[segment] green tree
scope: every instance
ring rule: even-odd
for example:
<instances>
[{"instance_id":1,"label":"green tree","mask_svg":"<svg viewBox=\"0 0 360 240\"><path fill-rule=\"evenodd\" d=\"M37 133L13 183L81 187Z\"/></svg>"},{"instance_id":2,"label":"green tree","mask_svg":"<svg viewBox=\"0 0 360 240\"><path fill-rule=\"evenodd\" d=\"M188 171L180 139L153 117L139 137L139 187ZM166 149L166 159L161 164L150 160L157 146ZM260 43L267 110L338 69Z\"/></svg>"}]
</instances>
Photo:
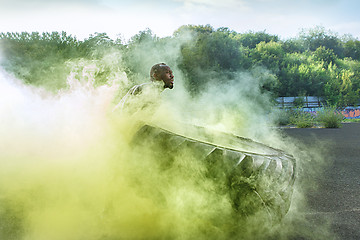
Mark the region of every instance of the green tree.
<instances>
[{"instance_id":1,"label":"green tree","mask_svg":"<svg viewBox=\"0 0 360 240\"><path fill-rule=\"evenodd\" d=\"M328 49L323 46L320 46L313 52L313 56L316 61L322 61L327 65L329 65L331 63L335 63L335 62L337 58L332 49Z\"/></svg>"},{"instance_id":2,"label":"green tree","mask_svg":"<svg viewBox=\"0 0 360 240\"><path fill-rule=\"evenodd\" d=\"M360 99L360 95L359 93L360 89L354 89L352 82L353 82L354 73L349 70L346 70L342 69L338 76L341 83L340 90L341 98L340 105L343 106L356 105L359 99Z\"/></svg>"},{"instance_id":3,"label":"green tree","mask_svg":"<svg viewBox=\"0 0 360 240\"><path fill-rule=\"evenodd\" d=\"M67 62L82 58L96 60L102 58L106 52L111 51L111 48L118 46L104 33L96 33L83 41L79 41L74 37L64 32L45 32L41 34L37 32L29 33L23 32L21 33L0 33L0 39L6 59L2 64L5 69L16 74L14 75L26 83L44 87L50 90L56 91L67 86L67 78L71 70ZM109 69L104 69L95 74L103 74L102 79L106 79L105 75L110 73Z\"/></svg>"},{"instance_id":4,"label":"green tree","mask_svg":"<svg viewBox=\"0 0 360 240\"><path fill-rule=\"evenodd\" d=\"M95 34L91 34L89 38L86 39L82 42L80 42L79 50L83 53L83 55L87 57L87 58L98 59L102 57L109 52L112 48L117 47L115 46L122 48L121 44L117 43L116 43L105 33L98 33L96 32Z\"/></svg>"},{"instance_id":5,"label":"green tree","mask_svg":"<svg viewBox=\"0 0 360 240\"><path fill-rule=\"evenodd\" d=\"M142 81L148 76L149 72L149 66L144 67L149 64L143 62L148 58L143 53L149 53L154 50L158 50L158 46L159 39L150 29L146 29L133 36L127 44L123 51L122 62L123 70L126 72L127 76L131 81L136 82ZM156 53L151 56L153 58L160 53L156 51ZM152 60L155 61L155 59Z\"/></svg>"},{"instance_id":6,"label":"green tree","mask_svg":"<svg viewBox=\"0 0 360 240\"><path fill-rule=\"evenodd\" d=\"M292 39L288 39L284 41L282 45L285 52L288 53L302 53L306 51L307 50L306 46L305 46L303 41L299 39L294 38Z\"/></svg>"},{"instance_id":7,"label":"green tree","mask_svg":"<svg viewBox=\"0 0 360 240\"><path fill-rule=\"evenodd\" d=\"M320 26L316 26L315 28L309 29L304 29L300 32L299 37L299 38L303 43L306 48L311 51L315 51L318 48L322 46L326 48L327 49L332 49L334 53L340 57L342 57L345 55L343 54L344 50L343 45L341 40L337 35L337 34L329 30L325 30L325 28Z\"/></svg>"},{"instance_id":8,"label":"green tree","mask_svg":"<svg viewBox=\"0 0 360 240\"><path fill-rule=\"evenodd\" d=\"M195 26L189 25L176 31L174 36L179 37L185 34L192 36L192 40L182 45L181 50L181 57L179 65L180 69L187 75L189 89L194 93L207 85L211 80L215 78L219 81L223 81L231 78L231 72L235 71L241 68L240 64L245 57L246 59L245 53L241 51L241 47L239 41L232 36L237 34L226 28L213 29L209 26ZM228 78L223 76L228 75Z\"/></svg>"},{"instance_id":9,"label":"green tree","mask_svg":"<svg viewBox=\"0 0 360 240\"><path fill-rule=\"evenodd\" d=\"M353 39L346 41L344 44L344 55L345 57L349 57L355 60L359 60L360 62L360 41L355 39Z\"/></svg>"},{"instance_id":10,"label":"green tree","mask_svg":"<svg viewBox=\"0 0 360 240\"><path fill-rule=\"evenodd\" d=\"M251 49L257 47L255 46L261 42L263 42L267 43L271 41L273 42L277 42L279 41L279 37L275 35L271 35L266 33L265 31L255 32L249 31L249 32L241 34L238 34L236 37L241 44L243 46Z\"/></svg>"},{"instance_id":11,"label":"green tree","mask_svg":"<svg viewBox=\"0 0 360 240\"><path fill-rule=\"evenodd\" d=\"M254 64L256 64L264 66L276 73L279 71L279 65L281 60L284 56L285 53L282 47L282 44L279 42L269 41L271 42L261 42L257 44L255 48L250 51L250 57L252 60Z\"/></svg>"},{"instance_id":12,"label":"green tree","mask_svg":"<svg viewBox=\"0 0 360 240\"><path fill-rule=\"evenodd\" d=\"M310 95L323 96L323 88L324 84L329 80L330 75L323 61L314 61L312 56L307 53L288 53L282 60L279 71L278 76L280 82L279 91L279 96L301 96Z\"/></svg>"},{"instance_id":13,"label":"green tree","mask_svg":"<svg viewBox=\"0 0 360 240\"><path fill-rule=\"evenodd\" d=\"M63 32L41 33L35 32L29 33L24 32L20 33L1 33L0 38L6 59L3 63L3 67L7 70L14 73L18 78L22 79L27 83L44 86L49 89L53 90L64 87L66 84L66 67L64 63L67 59L81 56L81 51L78 51L78 41L73 37Z\"/></svg>"}]
</instances>

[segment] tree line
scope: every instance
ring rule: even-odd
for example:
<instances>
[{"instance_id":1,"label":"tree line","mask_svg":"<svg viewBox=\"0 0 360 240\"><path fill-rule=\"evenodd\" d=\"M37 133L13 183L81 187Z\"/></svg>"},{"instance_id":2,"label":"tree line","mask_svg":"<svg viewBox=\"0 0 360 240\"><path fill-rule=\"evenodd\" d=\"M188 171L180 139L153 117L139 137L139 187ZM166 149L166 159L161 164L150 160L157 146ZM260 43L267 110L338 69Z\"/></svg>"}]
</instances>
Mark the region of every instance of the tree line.
<instances>
[{"instance_id":1,"label":"tree line","mask_svg":"<svg viewBox=\"0 0 360 240\"><path fill-rule=\"evenodd\" d=\"M130 80L134 79L140 75L148 74L148 69L142 69L141 50L154 49L147 54L160 53L181 71L186 81L186 86L192 94L198 94L210 84L225 84L230 81L236 81L237 72L248 72L257 77L261 78L260 87L262 91L270 93L273 97L294 96L316 96L323 97L330 105L343 106L354 105L358 104L360 97L360 41L350 35L339 36L338 34L319 26L311 29L304 29L294 38L282 40L276 35L269 34L264 31L239 33L224 27L216 29L209 25L184 25L177 29L171 37L158 38L149 28L140 32L126 42L120 38L113 40L105 33L96 33L83 40L79 40L65 32L40 33L36 32L30 33L0 33L0 45L6 60L1 63L4 68L12 72L19 78L30 84L43 85L52 89L58 89L66 87L66 76L70 70L66 62L75 59L100 60L110 52L118 51L122 55L119 64ZM105 64L102 69L96 72L97 84L105 84L113 68ZM52 73L59 81L44 80L43 76ZM178 49L176 54L170 53L172 48Z\"/></svg>"}]
</instances>

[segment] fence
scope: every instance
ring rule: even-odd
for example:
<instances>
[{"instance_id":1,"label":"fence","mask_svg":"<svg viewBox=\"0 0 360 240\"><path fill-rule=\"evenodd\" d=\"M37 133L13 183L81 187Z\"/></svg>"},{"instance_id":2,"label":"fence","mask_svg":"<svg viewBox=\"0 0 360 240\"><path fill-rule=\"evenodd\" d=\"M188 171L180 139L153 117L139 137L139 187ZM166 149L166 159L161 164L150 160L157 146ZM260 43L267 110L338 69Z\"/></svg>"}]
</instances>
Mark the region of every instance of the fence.
<instances>
[{"instance_id":1,"label":"fence","mask_svg":"<svg viewBox=\"0 0 360 240\"><path fill-rule=\"evenodd\" d=\"M302 107L309 108L318 108L323 106L324 104L323 98L314 96L306 96L304 97L280 97L276 100L278 104L277 106L280 108L285 108L294 107L295 105L294 103L296 99L302 99L304 104L303 105Z\"/></svg>"},{"instance_id":2,"label":"fence","mask_svg":"<svg viewBox=\"0 0 360 240\"><path fill-rule=\"evenodd\" d=\"M302 107L304 111L316 113L318 111L325 105L325 103L322 98L314 96L307 96L305 97L281 97L277 98L277 103L278 103L277 107L282 108L288 108L295 107L294 103L296 99L302 99L303 103ZM347 107L341 110L341 112L344 116L344 118L349 119L360 119L360 106L356 107Z\"/></svg>"}]
</instances>

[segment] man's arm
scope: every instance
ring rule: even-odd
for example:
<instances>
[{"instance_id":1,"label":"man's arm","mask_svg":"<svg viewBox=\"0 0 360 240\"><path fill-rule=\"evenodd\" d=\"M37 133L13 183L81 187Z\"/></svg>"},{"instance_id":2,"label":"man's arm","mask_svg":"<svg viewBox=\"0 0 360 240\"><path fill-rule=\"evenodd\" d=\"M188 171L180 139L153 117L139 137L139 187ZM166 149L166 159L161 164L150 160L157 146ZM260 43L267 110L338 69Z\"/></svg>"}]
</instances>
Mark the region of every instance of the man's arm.
<instances>
[{"instance_id":1,"label":"man's arm","mask_svg":"<svg viewBox=\"0 0 360 240\"><path fill-rule=\"evenodd\" d=\"M132 87L120 101L113 109L112 111L113 113L116 109L120 108L120 110L123 110L126 100L128 99L130 95L136 95L140 93L141 91L141 86L143 85L136 85Z\"/></svg>"}]
</instances>

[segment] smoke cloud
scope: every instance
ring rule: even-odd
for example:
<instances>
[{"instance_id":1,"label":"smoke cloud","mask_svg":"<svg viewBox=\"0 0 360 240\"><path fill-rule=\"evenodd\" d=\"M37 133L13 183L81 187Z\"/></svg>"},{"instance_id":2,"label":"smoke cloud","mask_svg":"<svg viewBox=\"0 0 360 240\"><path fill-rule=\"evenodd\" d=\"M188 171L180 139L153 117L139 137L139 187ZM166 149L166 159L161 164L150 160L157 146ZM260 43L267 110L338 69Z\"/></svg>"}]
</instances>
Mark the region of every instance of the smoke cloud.
<instances>
[{"instance_id":1,"label":"smoke cloud","mask_svg":"<svg viewBox=\"0 0 360 240\"><path fill-rule=\"evenodd\" d=\"M270 99L257 88L260 80L251 73L236 73L232 80L219 85L220 79L208 79L211 84L197 96L191 96L186 90L184 77L176 66L180 42L159 49L146 42L134 51L132 56L134 68L141 69L138 75L127 77L116 65L120 56L113 53L98 61L81 60L67 63L72 70L67 79L67 87L56 93L22 83L4 71L0 71L0 113L1 117L0 132L0 238L36 240L47 239L92 239L97 240L126 239L251 239L286 238L293 236L312 237L293 226L304 221L304 217L298 213L304 208L304 180L300 180L294 192L293 204L284 222L276 224L269 223L266 216L256 215L245 220L238 217L232 205L228 194L219 192L216 183L206 178L206 166L186 149L178 154L170 165L166 165L166 156L160 155L163 146L143 145L140 151L134 151L132 140L135 133L143 123L150 123L181 134L188 134L186 124L203 126L209 129L218 130L252 138L286 150L298 157L299 175L309 169L310 161L312 170L322 163L322 156L290 144L285 144L281 134L272 128L267 114L269 110L266 104ZM175 77L175 88L162 93L157 105L139 112L140 101L129 107L135 110L130 114L110 111L132 84L147 81L149 68L156 62L166 62L172 67ZM109 84L97 85L96 73L100 67L111 66L112 65Z\"/></svg>"}]
</instances>

